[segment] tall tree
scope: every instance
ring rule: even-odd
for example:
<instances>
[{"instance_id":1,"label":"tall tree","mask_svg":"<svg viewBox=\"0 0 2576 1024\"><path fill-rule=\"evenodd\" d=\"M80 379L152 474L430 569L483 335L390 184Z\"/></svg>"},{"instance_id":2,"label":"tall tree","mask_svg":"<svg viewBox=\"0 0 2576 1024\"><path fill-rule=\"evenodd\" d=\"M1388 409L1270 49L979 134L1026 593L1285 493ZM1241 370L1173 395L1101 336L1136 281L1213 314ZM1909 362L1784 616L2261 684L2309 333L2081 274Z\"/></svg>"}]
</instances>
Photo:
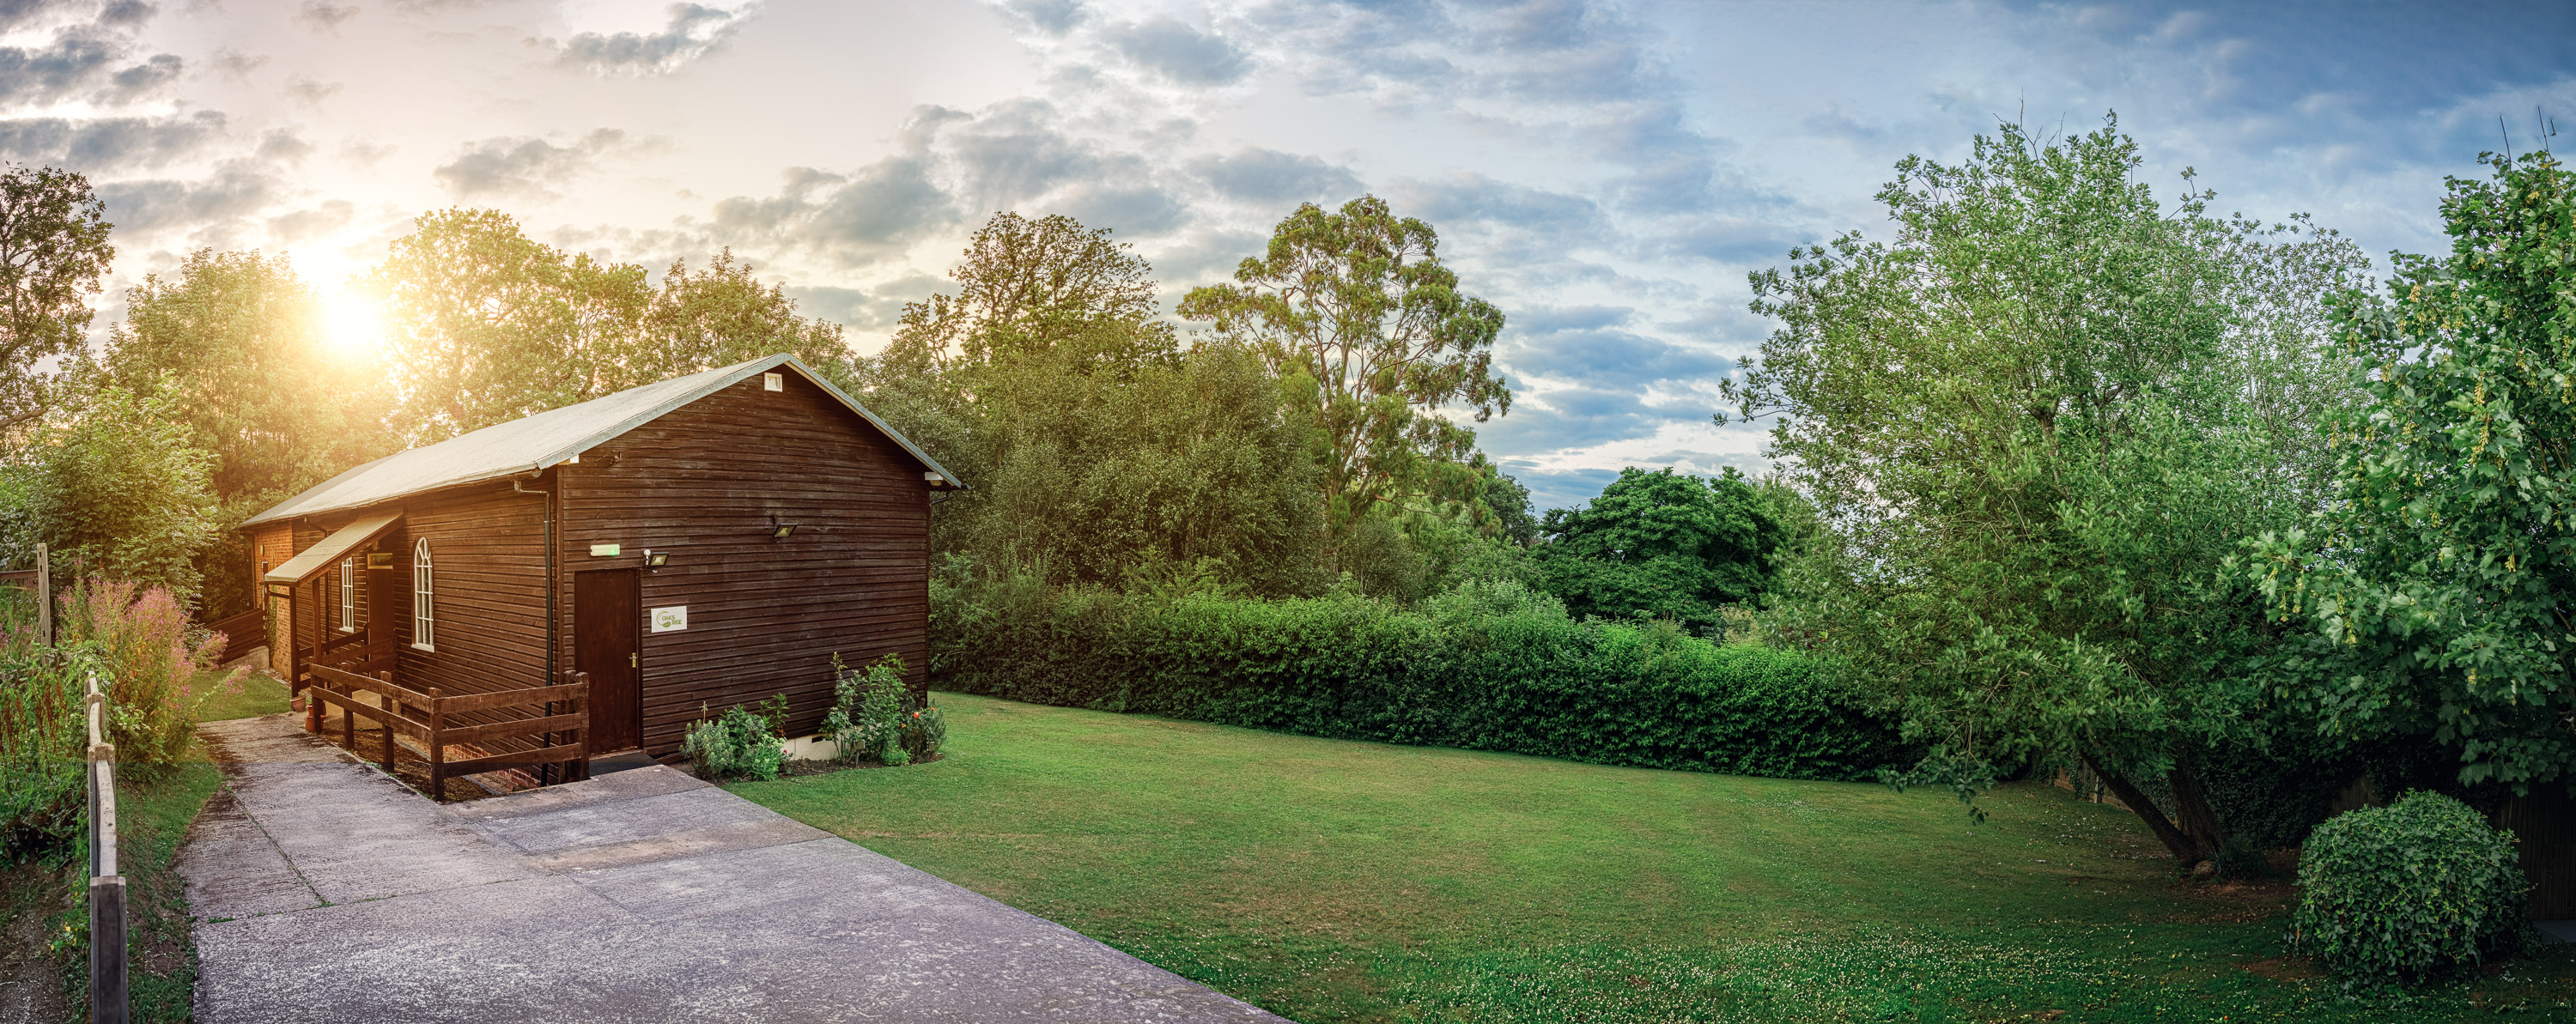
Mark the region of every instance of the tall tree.
<instances>
[{"instance_id":1,"label":"tall tree","mask_svg":"<svg viewBox=\"0 0 2576 1024\"><path fill-rule=\"evenodd\" d=\"M1908 157L1879 197L1898 226L1892 246L1848 234L1753 276L1755 310L1782 322L1742 380L1726 384L1743 415L1780 412L1770 447L1827 528L1786 570L1791 594L1777 621L1789 637L1826 650L1933 750L1914 778L1949 782L1970 799L2002 770L2035 763L2090 765L2185 863L2212 856L2225 839L2193 764L2211 745L2262 740L2252 717L2260 660L2275 642L2254 594L2221 564L2240 539L2313 509L2326 483L2312 426L2335 392L2318 384L2326 325L2316 305L2294 297L2335 287L2364 265L2350 244L2332 235L2208 216L2204 191L2166 211L2136 178L2137 145L2108 121L2101 130L2050 145L2009 124L1956 167ZM2132 781L2160 774L2172 785L2178 816L2169 819Z\"/></svg>"},{"instance_id":2,"label":"tall tree","mask_svg":"<svg viewBox=\"0 0 2576 1024\"><path fill-rule=\"evenodd\" d=\"M257 511L393 447L383 422L390 396L381 371L367 354L335 350L323 332L317 296L285 260L255 253L198 250L170 274L153 274L127 292L127 319L114 327L97 365L81 368L96 381L132 392L166 396L163 408L186 430L188 446L212 453L210 482L217 505L215 539L199 555L197 568L206 581L201 606L219 616L252 605L247 542L230 528Z\"/></svg>"},{"instance_id":3,"label":"tall tree","mask_svg":"<svg viewBox=\"0 0 2576 1024\"><path fill-rule=\"evenodd\" d=\"M610 391L781 353L792 353L838 383L846 383L849 355L840 325L799 315L797 304L778 283L761 283L751 265L737 262L726 249L700 269L692 272L684 261L673 261L642 313L638 343L620 359L609 360L603 372L617 377Z\"/></svg>"},{"instance_id":4,"label":"tall tree","mask_svg":"<svg viewBox=\"0 0 2576 1024\"><path fill-rule=\"evenodd\" d=\"M1161 320L1150 265L1125 244L1112 241L1108 228L1090 229L1064 214L1032 219L1002 211L978 229L951 275L960 291L905 305L898 332L883 358L886 364L915 374L934 366L976 368L1069 349L1079 353L1065 364L1080 373L1105 368L1122 372L1144 364L1172 361L1179 352L1171 325Z\"/></svg>"},{"instance_id":5,"label":"tall tree","mask_svg":"<svg viewBox=\"0 0 2576 1024\"><path fill-rule=\"evenodd\" d=\"M1321 586L1305 424L1284 412L1276 384L1258 358L1230 344L1178 352L1171 326L1160 319L1150 264L1100 231L1059 215L1036 220L1001 212L979 230L951 275L961 288L906 307L900 330L884 355L861 363L871 405L972 482L975 488L946 500L934 517L934 545L992 568L1041 567L1050 582L1116 586L1176 574L1212 574L1255 593L1295 593Z\"/></svg>"},{"instance_id":6,"label":"tall tree","mask_svg":"<svg viewBox=\"0 0 2576 1024\"><path fill-rule=\"evenodd\" d=\"M115 257L102 204L82 174L58 169L0 163L0 410L23 409L35 399L35 365L45 358L72 351L82 343L93 315L85 297L101 292L99 281Z\"/></svg>"},{"instance_id":7,"label":"tall tree","mask_svg":"<svg viewBox=\"0 0 2576 1024\"><path fill-rule=\"evenodd\" d=\"M1457 275L1438 258L1436 232L1419 218L1397 218L1383 200L1366 195L1332 211L1306 203L1277 225L1265 255L1241 262L1234 283L1194 288L1179 305L1184 318L1208 321L1219 336L1248 346L1288 381L1320 437L1325 521L1336 537L1347 536L1374 507L1412 492L1471 501L1483 484L1483 474L1473 465L1474 431L1436 414L1443 406L1462 405L1481 423L1509 409L1511 393L1491 365L1493 341L1504 325L1504 314L1488 302L1460 293Z\"/></svg>"},{"instance_id":8,"label":"tall tree","mask_svg":"<svg viewBox=\"0 0 2576 1024\"><path fill-rule=\"evenodd\" d=\"M623 355L635 346L639 322L653 295L644 270L636 265L599 263L586 255L570 256L527 237L513 219L494 210L458 208L425 214L415 222L415 232L391 243L388 258L368 276L367 285L385 303L393 373L400 395L392 421L410 443L428 443L607 393L625 380Z\"/></svg>"},{"instance_id":9,"label":"tall tree","mask_svg":"<svg viewBox=\"0 0 2576 1024\"><path fill-rule=\"evenodd\" d=\"M42 541L56 554L79 558L91 573L164 586L192 600L201 581L200 556L214 538L215 501L208 480L214 456L193 444L175 398L158 387L142 391L85 383L50 398L22 456L0 470L0 508L11 543L24 549Z\"/></svg>"},{"instance_id":10,"label":"tall tree","mask_svg":"<svg viewBox=\"0 0 2576 1024\"><path fill-rule=\"evenodd\" d=\"M401 394L393 420L411 443L426 443L647 383L782 352L796 354L837 383L852 383L840 326L803 317L780 285L763 283L727 250L696 272L677 260L656 288L642 267L568 254L527 237L510 217L488 209L451 209L419 217L414 233L396 240L367 283L387 303L395 378Z\"/></svg>"},{"instance_id":11,"label":"tall tree","mask_svg":"<svg viewBox=\"0 0 2576 1024\"><path fill-rule=\"evenodd\" d=\"M2337 737L2431 736L2456 753L2460 782L2506 784L2520 792L2540 783L2576 783L2576 547L2576 406L2576 173L2545 152L2519 157L2485 155L2493 180L2450 179L2442 208L2451 251L2439 257L2400 256L2385 298L2356 290L2342 298L2337 341L2352 358L2349 381L2368 402L2333 419L2328 435L2339 447L2332 498L2313 524L2263 537L2251 567L2279 618L2314 625L2318 641L2294 652L2281 693Z\"/></svg>"},{"instance_id":12,"label":"tall tree","mask_svg":"<svg viewBox=\"0 0 2576 1024\"><path fill-rule=\"evenodd\" d=\"M1677 474L1670 467L1652 472L1629 467L1584 509L1550 509L1540 529L1550 540L1533 551L1545 589L1563 599L1572 614L1612 617L1657 616L1704 628L1717 623L1719 606L1749 602L1767 589L1772 555L1783 540L1782 525L1768 498L1731 466L1712 480Z\"/></svg>"}]
</instances>

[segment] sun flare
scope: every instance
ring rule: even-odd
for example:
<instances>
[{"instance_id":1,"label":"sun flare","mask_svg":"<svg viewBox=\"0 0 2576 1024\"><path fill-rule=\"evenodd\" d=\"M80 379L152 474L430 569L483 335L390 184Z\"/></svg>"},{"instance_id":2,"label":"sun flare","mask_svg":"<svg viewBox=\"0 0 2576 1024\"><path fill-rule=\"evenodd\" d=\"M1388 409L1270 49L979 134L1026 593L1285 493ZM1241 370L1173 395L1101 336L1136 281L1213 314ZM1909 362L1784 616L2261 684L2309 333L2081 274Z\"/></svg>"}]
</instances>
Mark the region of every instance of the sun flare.
<instances>
[{"instance_id":1,"label":"sun flare","mask_svg":"<svg viewBox=\"0 0 2576 1024\"><path fill-rule=\"evenodd\" d=\"M321 328L327 346L336 353L346 356L371 354L383 347L385 331L381 308L372 298L349 289L318 288Z\"/></svg>"}]
</instances>

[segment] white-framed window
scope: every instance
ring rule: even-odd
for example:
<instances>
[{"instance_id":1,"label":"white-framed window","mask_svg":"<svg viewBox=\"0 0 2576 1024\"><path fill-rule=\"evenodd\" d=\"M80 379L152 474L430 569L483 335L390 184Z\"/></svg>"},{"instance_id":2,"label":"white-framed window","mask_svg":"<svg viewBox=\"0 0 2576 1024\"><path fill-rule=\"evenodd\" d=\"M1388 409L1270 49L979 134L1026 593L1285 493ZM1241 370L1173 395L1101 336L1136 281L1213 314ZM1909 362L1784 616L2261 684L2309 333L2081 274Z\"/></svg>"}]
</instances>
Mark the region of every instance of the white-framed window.
<instances>
[{"instance_id":1,"label":"white-framed window","mask_svg":"<svg viewBox=\"0 0 2576 1024\"><path fill-rule=\"evenodd\" d=\"M433 651L435 642L432 587L433 582L430 544L426 537L416 540L414 551L413 580L414 589L412 646L423 651Z\"/></svg>"},{"instance_id":2,"label":"white-framed window","mask_svg":"<svg viewBox=\"0 0 2576 1024\"><path fill-rule=\"evenodd\" d=\"M355 580L354 559L344 558L339 567L340 631L345 632L354 632L356 627L355 600Z\"/></svg>"}]
</instances>

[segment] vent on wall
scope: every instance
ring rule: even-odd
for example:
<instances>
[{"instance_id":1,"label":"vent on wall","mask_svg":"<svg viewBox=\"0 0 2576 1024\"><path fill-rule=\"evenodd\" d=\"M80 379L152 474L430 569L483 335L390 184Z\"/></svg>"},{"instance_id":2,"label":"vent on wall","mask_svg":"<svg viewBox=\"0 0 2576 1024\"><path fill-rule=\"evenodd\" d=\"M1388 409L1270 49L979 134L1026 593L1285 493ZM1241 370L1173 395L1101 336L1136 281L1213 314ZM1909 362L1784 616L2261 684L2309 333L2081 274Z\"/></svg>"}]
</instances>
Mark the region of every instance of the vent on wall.
<instances>
[{"instance_id":1,"label":"vent on wall","mask_svg":"<svg viewBox=\"0 0 2576 1024\"><path fill-rule=\"evenodd\" d=\"M776 392L783 391L783 374L776 372L764 372L762 376L762 386L765 391Z\"/></svg>"}]
</instances>

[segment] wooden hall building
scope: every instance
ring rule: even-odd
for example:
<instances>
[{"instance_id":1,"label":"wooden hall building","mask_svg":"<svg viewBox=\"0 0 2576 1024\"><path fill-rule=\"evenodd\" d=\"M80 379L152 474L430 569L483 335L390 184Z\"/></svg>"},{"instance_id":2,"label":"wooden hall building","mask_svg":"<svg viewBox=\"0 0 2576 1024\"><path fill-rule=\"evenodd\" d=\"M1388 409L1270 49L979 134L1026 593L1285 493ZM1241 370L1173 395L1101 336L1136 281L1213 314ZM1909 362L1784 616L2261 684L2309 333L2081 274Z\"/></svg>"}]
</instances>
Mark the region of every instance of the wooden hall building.
<instances>
[{"instance_id":1,"label":"wooden hall building","mask_svg":"<svg viewBox=\"0 0 2576 1024\"><path fill-rule=\"evenodd\" d=\"M963 485L927 454L793 356L779 355L652 384L479 430L358 466L246 521L260 582L268 596L272 666L301 692L321 664L370 676L387 671L407 691L471 696L546 686L574 670L588 675L586 750L596 755L637 747L654 756L674 751L700 712L788 696L791 736L811 732L832 701L832 657L857 666L894 652L916 690L926 686L928 515L934 494Z\"/></svg>"}]
</instances>

